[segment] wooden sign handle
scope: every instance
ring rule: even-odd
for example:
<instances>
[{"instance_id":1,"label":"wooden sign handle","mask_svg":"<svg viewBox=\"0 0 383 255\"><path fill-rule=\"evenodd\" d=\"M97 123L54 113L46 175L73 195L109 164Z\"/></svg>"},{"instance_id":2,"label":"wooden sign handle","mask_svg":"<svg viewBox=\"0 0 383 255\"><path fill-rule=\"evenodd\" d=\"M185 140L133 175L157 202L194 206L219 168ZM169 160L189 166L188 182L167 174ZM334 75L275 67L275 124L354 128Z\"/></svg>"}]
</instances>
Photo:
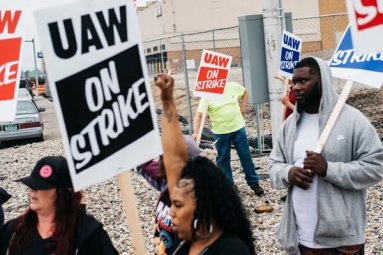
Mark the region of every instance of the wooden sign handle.
<instances>
[{"instance_id":1,"label":"wooden sign handle","mask_svg":"<svg viewBox=\"0 0 383 255\"><path fill-rule=\"evenodd\" d=\"M129 171L126 171L118 175L120 190L125 209L126 216L128 223L129 228L132 239L132 243L134 251L134 254L142 255L146 255L146 249L142 232L142 229L140 225L140 221L138 211L135 200L134 192Z\"/></svg>"},{"instance_id":2,"label":"wooden sign handle","mask_svg":"<svg viewBox=\"0 0 383 255\"><path fill-rule=\"evenodd\" d=\"M206 117L208 108L209 99L206 99L206 103L205 104L204 109L201 120L198 133L197 136L197 144L200 144L201 140L201 136L202 136L203 129L205 122Z\"/></svg>"},{"instance_id":3,"label":"wooden sign handle","mask_svg":"<svg viewBox=\"0 0 383 255\"><path fill-rule=\"evenodd\" d=\"M284 91L283 96L286 96L287 94L287 92L289 84L289 80L286 76L284 84ZM284 122L284 118L286 109L286 107L283 103L282 105L282 109L281 122L282 123Z\"/></svg>"},{"instance_id":4,"label":"wooden sign handle","mask_svg":"<svg viewBox=\"0 0 383 255\"><path fill-rule=\"evenodd\" d=\"M344 89L342 91L341 95L340 95L336 104L330 116L320 137L314 149L314 152L319 153L321 153L330 134L341 111L345 103L352 88L353 82L353 81L348 80L345 85Z\"/></svg>"}]
</instances>

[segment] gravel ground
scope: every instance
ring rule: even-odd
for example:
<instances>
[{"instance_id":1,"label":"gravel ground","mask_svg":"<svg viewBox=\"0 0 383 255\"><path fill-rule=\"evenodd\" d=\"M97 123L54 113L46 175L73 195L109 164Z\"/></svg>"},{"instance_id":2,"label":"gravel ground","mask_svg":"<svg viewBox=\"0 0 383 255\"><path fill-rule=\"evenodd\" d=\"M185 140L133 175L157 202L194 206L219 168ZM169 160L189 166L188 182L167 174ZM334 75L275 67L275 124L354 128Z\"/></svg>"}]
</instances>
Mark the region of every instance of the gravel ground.
<instances>
[{"instance_id":1,"label":"gravel ground","mask_svg":"<svg viewBox=\"0 0 383 255\"><path fill-rule=\"evenodd\" d=\"M260 198L255 196L253 192L247 187L240 165L236 159L232 161L234 177L239 193L248 212L252 225L256 248L258 254L285 254L282 250L276 237L276 233L284 205L279 199L286 191L271 190L268 179L261 180L261 185L266 189L266 194ZM43 156L52 155L64 155L63 145L60 138L48 141L18 146L1 150L0 157L0 176L1 186L14 196L4 205L6 220L14 219L28 207L27 188L21 184L12 181L29 174L36 161ZM88 212L101 221L120 254L134 254L129 235L129 229L126 223L124 211L116 178L114 178L92 186L84 191ZM383 206L382 196L383 186L378 184L368 190L368 227L366 231L366 254L383 254ZM144 236L148 254L152 251L152 234L154 209L159 193L150 187L141 176L134 172L131 174ZM264 205L267 200L274 209L271 213L257 214L254 211L255 206ZM254 158L255 164L260 167L259 174L267 174L266 156ZM204 151L205 155L213 156L211 151Z\"/></svg>"}]
</instances>

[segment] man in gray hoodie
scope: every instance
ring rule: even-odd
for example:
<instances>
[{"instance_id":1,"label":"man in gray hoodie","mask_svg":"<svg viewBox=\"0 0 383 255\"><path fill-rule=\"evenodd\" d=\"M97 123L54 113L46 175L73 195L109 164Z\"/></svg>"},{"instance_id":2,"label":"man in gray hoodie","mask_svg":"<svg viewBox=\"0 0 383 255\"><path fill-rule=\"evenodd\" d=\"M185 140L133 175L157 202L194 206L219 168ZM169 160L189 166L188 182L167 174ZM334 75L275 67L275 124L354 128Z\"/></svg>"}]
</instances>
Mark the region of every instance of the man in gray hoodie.
<instances>
[{"instance_id":1,"label":"man in gray hoodie","mask_svg":"<svg viewBox=\"0 0 383 255\"><path fill-rule=\"evenodd\" d=\"M322 131L339 97L333 88L331 71L323 60L311 57L301 60L295 67L292 81L297 104L292 116L283 123L279 132L277 142L269 158L269 170L271 186L277 189L283 189L288 188L288 195L284 211L278 231L278 237L284 250L290 255L309 254L364 254L365 232L367 222L366 197L366 189L382 180L383 176L383 147L375 130L368 120L357 110L348 105L344 106L321 154L312 151L316 144Z\"/></svg>"}]
</instances>

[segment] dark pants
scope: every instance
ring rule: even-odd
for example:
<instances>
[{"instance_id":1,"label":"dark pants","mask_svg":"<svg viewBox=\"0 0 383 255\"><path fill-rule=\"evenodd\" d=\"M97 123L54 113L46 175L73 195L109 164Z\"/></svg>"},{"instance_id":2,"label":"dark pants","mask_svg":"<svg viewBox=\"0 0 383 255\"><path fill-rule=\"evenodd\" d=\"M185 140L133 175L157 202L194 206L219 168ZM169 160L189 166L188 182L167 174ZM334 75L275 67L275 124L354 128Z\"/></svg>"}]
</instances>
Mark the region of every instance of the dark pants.
<instances>
[{"instance_id":1,"label":"dark pants","mask_svg":"<svg viewBox=\"0 0 383 255\"><path fill-rule=\"evenodd\" d=\"M364 255L364 244L358 245L348 246L344 246L336 248L318 249L314 249L306 247L300 244L299 247L300 251L302 255Z\"/></svg>"},{"instance_id":2,"label":"dark pants","mask_svg":"<svg viewBox=\"0 0 383 255\"><path fill-rule=\"evenodd\" d=\"M216 147L218 154L218 156L216 160L217 164L225 173L231 183L234 183L230 161L231 157L231 143L232 141L237 152L243 169L245 174L245 178L248 186L252 187L260 182L256 171L254 163L251 156L248 142L245 129L244 127L236 131L226 134L214 134L214 140L220 139L216 142Z\"/></svg>"}]
</instances>

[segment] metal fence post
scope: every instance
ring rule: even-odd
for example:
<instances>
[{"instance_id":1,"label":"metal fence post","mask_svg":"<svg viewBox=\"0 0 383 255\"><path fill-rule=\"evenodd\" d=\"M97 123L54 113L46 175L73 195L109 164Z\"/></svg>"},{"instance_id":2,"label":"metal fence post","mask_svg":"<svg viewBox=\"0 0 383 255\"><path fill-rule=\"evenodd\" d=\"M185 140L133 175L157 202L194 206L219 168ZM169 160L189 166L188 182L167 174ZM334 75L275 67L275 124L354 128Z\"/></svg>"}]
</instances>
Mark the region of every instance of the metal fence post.
<instances>
[{"instance_id":1,"label":"metal fence post","mask_svg":"<svg viewBox=\"0 0 383 255\"><path fill-rule=\"evenodd\" d=\"M259 153L262 154L262 145L261 140L262 136L261 134L260 127L259 110L259 104L255 104L255 111L257 127L257 136L258 138L257 145Z\"/></svg>"},{"instance_id":2,"label":"metal fence post","mask_svg":"<svg viewBox=\"0 0 383 255\"><path fill-rule=\"evenodd\" d=\"M182 47L182 54L184 69L184 76L185 88L187 103L188 116L189 130L189 131L190 136L193 132L193 124L192 117L191 104L189 87L188 72L187 68L186 55L185 44L184 40L184 36L182 33L181 37Z\"/></svg>"},{"instance_id":3,"label":"metal fence post","mask_svg":"<svg viewBox=\"0 0 383 255\"><path fill-rule=\"evenodd\" d=\"M160 44L159 48L160 46L161 60L161 73L163 69L165 69L163 66L163 56L162 43L162 39L160 39Z\"/></svg>"},{"instance_id":4,"label":"metal fence post","mask_svg":"<svg viewBox=\"0 0 383 255\"><path fill-rule=\"evenodd\" d=\"M332 16L333 31L334 37L334 47L335 49L337 45L336 34L336 27L335 16Z\"/></svg>"},{"instance_id":5,"label":"metal fence post","mask_svg":"<svg viewBox=\"0 0 383 255\"><path fill-rule=\"evenodd\" d=\"M215 35L214 30L212 30L212 34L213 46L214 51L216 51L215 40Z\"/></svg>"},{"instance_id":6,"label":"metal fence post","mask_svg":"<svg viewBox=\"0 0 383 255\"><path fill-rule=\"evenodd\" d=\"M334 38L334 48L338 47L337 46L337 42L336 29L336 22L335 18L337 17L333 16L332 17L333 30ZM338 91L340 91L340 89L339 78L337 78Z\"/></svg>"}]
</instances>

